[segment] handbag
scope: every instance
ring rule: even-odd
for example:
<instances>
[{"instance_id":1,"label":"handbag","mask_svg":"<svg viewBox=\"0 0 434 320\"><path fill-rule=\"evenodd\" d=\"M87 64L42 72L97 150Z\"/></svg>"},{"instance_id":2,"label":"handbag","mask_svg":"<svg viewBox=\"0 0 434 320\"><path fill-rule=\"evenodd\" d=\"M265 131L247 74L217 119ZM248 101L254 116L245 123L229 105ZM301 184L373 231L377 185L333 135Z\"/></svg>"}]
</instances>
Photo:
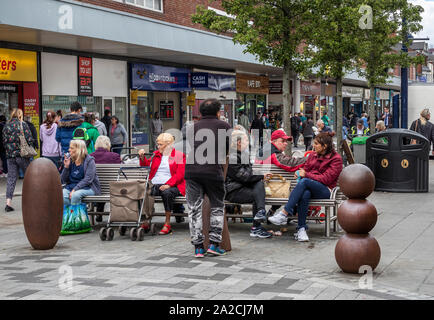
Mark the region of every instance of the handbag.
<instances>
[{"instance_id":1,"label":"handbag","mask_svg":"<svg viewBox=\"0 0 434 320\"><path fill-rule=\"evenodd\" d=\"M290 190L291 183L284 178L279 174L273 174L272 177L276 177L280 178L280 181L271 181L270 179L266 179L264 182L265 185L266 197L273 198L289 198Z\"/></svg>"},{"instance_id":2,"label":"handbag","mask_svg":"<svg viewBox=\"0 0 434 320\"><path fill-rule=\"evenodd\" d=\"M21 123L20 121L20 132L19 136L20 142L20 156L23 158L28 158L33 157L37 155L37 153L33 147L28 144L24 134L22 121Z\"/></svg>"},{"instance_id":3,"label":"handbag","mask_svg":"<svg viewBox=\"0 0 434 320\"><path fill-rule=\"evenodd\" d=\"M417 140L415 139L411 139L410 144L413 145L417 144ZM419 120L416 120L415 132L417 132Z\"/></svg>"}]
</instances>

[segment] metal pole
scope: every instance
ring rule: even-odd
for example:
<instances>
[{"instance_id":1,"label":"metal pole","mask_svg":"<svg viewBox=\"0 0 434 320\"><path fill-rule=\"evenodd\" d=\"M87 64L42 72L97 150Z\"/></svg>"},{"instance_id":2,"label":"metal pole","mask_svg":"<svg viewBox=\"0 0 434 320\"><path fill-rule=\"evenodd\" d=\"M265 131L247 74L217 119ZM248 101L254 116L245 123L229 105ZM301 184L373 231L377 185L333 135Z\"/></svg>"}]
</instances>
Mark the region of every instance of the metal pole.
<instances>
[{"instance_id":1,"label":"metal pole","mask_svg":"<svg viewBox=\"0 0 434 320\"><path fill-rule=\"evenodd\" d=\"M401 68L401 128L403 128L407 129L408 127L408 70L405 66L405 68ZM406 43L408 42L408 34L404 34L404 40L402 46L402 51L406 53L408 53L408 49L405 44ZM406 19L403 19L403 26L407 25L406 24Z\"/></svg>"}]
</instances>

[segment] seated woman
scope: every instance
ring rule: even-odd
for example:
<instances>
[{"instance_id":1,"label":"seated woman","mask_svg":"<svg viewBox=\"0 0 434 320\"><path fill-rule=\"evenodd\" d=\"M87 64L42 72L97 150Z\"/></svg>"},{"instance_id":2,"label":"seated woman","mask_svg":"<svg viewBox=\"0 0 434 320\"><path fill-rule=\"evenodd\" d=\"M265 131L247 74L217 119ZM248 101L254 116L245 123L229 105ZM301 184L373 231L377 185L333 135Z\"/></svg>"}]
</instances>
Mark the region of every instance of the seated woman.
<instances>
[{"instance_id":1,"label":"seated woman","mask_svg":"<svg viewBox=\"0 0 434 320\"><path fill-rule=\"evenodd\" d=\"M308 229L306 221L308 206L310 199L326 199L330 198L331 190L336 187L339 176L343 168L343 162L341 157L334 149L333 141L332 137L335 133L320 133L315 137L313 146L314 152L310 154L303 168L298 172L301 179L291 193L288 201L284 208L273 216L269 218L269 221L276 225L283 225L287 224L288 214L293 215L295 207L297 206L298 222L297 233L295 237L297 241L309 241L306 231Z\"/></svg>"},{"instance_id":2,"label":"seated woman","mask_svg":"<svg viewBox=\"0 0 434 320\"><path fill-rule=\"evenodd\" d=\"M90 224L87 216L86 205L81 202L81 199L86 196L97 195L101 193L99 180L96 174L96 168L94 158L87 154L87 150L85 142L81 140L70 140L69 155L65 155L64 164L64 168L61 175L62 184L66 184L63 190L64 214L61 234L74 233L78 233L90 231Z\"/></svg>"},{"instance_id":3,"label":"seated woman","mask_svg":"<svg viewBox=\"0 0 434 320\"><path fill-rule=\"evenodd\" d=\"M171 213L174 207L173 200L178 196L185 195L185 183L184 176L186 159L184 153L176 150L173 146L175 139L170 133L162 133L157 138L157 145L158 149L154 153L152 159L148 159L144 156L145 152L142 148L139 152L141 166L147 166L151 165L149 176L149 180L152 186L151 193L152 196L162 196L166 216L165 223L160 233L162 235L170 234L171 230L170 221ZM145 229L150 226L144 225Z\"/></svg>"},{"instance_id":4,"label":"seated woman","mask_svg":"<svg viewBox=\"0 0 434 320\"><path fill-rule=\"evenodd\" d=\"M231 143L231 151L229 157L229 164L225 184L226 194L225 199L231 202L240 204L249 203L253 203L253 211L254 219L250 234L251 237L267 238L272 237L271 233L266 231L264 227L261 226L261 222L266 222L265 199L265 191L263 179L270 174L262 175L255 175L250 161L250 157L248 149L249 145L248 135L243 131L237 130L232 132Z\"/></svg>"},{"instance_id":5,"label":"seated woman","mask_svg":"<svg viewBox=\"0 0 434 320\"><path fill-rule=\"evenodd\" d=\"M96 164L121 164L121 159L119 154L114 152L110 151L111 147L111 143L109 138L106 136L99 135L95 142L95 151L91 155L94 159ZM97 212L104 212L105 202L100 203L96 203L97 208ZM102 215L96 215L96 222L102 222Z\"/></svg>"}]
</instances>

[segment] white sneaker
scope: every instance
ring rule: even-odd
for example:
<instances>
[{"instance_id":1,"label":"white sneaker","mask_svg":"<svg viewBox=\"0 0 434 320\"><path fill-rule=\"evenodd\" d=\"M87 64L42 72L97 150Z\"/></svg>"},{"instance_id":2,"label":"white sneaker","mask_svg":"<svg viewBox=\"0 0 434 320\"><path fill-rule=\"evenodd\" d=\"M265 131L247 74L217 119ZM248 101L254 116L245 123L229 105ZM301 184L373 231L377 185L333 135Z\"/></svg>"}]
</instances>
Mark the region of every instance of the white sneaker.
<instances>
[{"instance_id":1,"label":"white sneaker","mask_svg":"<svg viewBox=\"0 0 434 320\"><path fill-rule=\"evenodd\" d=\"M282 211L280 211L278 212L272 216L268 218L268 222L269 221L275 225L286 225L288 220L287 214L286 216Z\"/></svg>"},{"instance_id":2,"label":"white sneaker","mask_svg":"<svg viewBox=\"0 0 434 320\"><path fill-rule=\"evenodd\" d=\"M306 232L305 228L300 228L295 236L295 239L300 242L308 242L309 240L308 236Z\"/></svg>"}]
</instances>

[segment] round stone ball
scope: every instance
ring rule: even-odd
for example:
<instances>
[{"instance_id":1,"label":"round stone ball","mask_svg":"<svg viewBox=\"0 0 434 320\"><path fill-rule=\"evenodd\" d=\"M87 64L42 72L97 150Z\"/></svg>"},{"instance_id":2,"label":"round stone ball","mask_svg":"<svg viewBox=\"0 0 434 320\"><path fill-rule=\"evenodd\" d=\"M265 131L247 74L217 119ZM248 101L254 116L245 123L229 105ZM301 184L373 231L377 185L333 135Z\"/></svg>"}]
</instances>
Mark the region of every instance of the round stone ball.
<instances>
[{"instance_id":1,"label":"round stone ball","mask_svg":"<svg viewBox=\"0 0 434 320\"><path fill-rule=\"evenodd\" d=\"M337 263L344 273L349 273L358 274L361 266L370 266L373 272L378 265L382 254L378 243L374 237L372 237L368 234L345 234L338 242L335 248L335 258Z\"/></svg>"},{"instance_id":2,"label":"round stone ball","mask_svg":"<svg viewBox=\"0 0 434 320\"><path fill-rule=\"evenodd\" d=\"M45 158L39 158L31 162L25 173L22 192L22 203L23 223L27 238L33 248L37 250L45 250L52 249L56 244L59 238L62 224L63 212L63 201L61 180L59 172L53 162Z\"/></svg>"},{"instance_id":3,"label":"round stone ball","mask_svg":"<svg viewBox=\"0 0 434 320\"><path fill-rule=\"evenodd\" d=\"M369 233L373 229L376 224L378 215L375 207L372 203L367 200L350 199L343 202L339 209L338 208L337 218L340 225L347 233L351 233L364 234Z\"/></svg>"},{"instance_id":4,"label":"round stone ball","mask_svg":"<svg viewBox=\"0 0 434 320\"><path fill-rule=\"evenodd\" d=\"M340 188L345 195L350 199L364 199L368 197L374 190L375 186L375 177L371 170L367 166L360 164L353 164L344 168L341 173L339 177L338 183Z\"/></svg>"}]
</instances>

